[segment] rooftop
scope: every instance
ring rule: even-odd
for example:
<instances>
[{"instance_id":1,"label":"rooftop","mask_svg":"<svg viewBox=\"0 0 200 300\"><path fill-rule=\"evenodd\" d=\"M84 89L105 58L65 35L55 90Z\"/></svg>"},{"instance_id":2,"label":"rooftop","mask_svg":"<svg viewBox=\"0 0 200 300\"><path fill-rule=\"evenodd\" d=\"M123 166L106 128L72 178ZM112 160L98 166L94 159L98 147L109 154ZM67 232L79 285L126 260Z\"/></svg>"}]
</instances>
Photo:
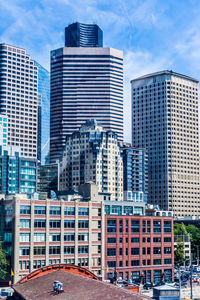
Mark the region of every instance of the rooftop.
<instances>
[{"instance_id":1,"label":"rooftop","mask_svg":"<svg viewBox=\"0 0 200 300\"><path fill-rule=\"evenodd\" d=\"M31 279L22 281L14 285L14 289L19 297L20 296L24 299L30 300L34 299L47 300L55 299L62 300L81 300L79 299L88 300L107 300L114 299L118 300L123 299L129 300L152 299L144 295L135 293L109 283L105 283L98 280L92 279L90 273L88 277L79 275L63 269L58 268L49 272L44 272L44 275L39 275ZM57 280L63 284L63 292L57 295L53 291L53 282Z\"/></svg>"},{"instance_id":2,"label":"rooftop","mask_svg":"<svg viewBox=\"0 0 200 300\"><path fill-rule=\"evenodd\" d=\"M130 81L133 82L139 80L146 79L150 77L160 76L165 75L171 75L183 78L184 79L193 81L197 83L199 82L198 80L188 76L175 72L171 70L165 70L161 71L153 73L148 74L137 78Z\"/></svg>"}]
</instances>

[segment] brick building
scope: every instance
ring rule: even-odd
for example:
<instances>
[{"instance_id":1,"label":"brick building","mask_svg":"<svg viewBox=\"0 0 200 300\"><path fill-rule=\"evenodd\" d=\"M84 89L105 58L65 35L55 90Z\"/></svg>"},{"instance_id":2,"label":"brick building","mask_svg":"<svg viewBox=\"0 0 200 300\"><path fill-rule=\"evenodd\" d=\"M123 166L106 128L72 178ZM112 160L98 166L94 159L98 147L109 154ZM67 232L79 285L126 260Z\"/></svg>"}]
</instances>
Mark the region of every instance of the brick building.
<instances>
[{"instance_id":1,"label":"brick building","mask_svg":"<svg viewBox=\"0 0 200 300\"><path fill-rule=\"evenodd\" d=\"M105 220L105 265L107 265L109 269L109 274L117 272L117 277L121 277L126 280L131 279L137 282L151 282L158 283L164 279L169 282L173 279L174 251L173 226L173 218L171 217L146 216L142 215L138 216L132 215L122 215L126 213L122 211L121 215L106 215Z\"/></svg>"}]
</instances>

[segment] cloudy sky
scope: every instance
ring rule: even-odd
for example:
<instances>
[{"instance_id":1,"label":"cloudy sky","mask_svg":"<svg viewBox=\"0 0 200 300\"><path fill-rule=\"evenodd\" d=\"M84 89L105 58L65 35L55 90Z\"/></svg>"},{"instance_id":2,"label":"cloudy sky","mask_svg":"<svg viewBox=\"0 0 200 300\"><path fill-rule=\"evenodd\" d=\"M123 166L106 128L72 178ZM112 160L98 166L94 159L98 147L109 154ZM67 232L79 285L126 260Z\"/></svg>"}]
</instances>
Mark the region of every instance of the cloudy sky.
<instances>
[{"instance_id":1,"label":"cloudy sky","mask_svg":"<svg viewBox=\"0 0 200 300\"><path fill-rule=\"evenodd\" d=\"M104 33L104 46L116 48L120 49L124 51L124 94L125 138L126 142L131 140L131 135L130 124L131 120L130 111L130 80L138 76L163 69L173 70L200 79L200 0L0 0L0 42L4 42L25 48L32 58L36 60L49 70L49 54L50 50L64 46L64 27L73 22L77 21L85 23L97 23L102 29Z\"/></svg>"}]
</instances>

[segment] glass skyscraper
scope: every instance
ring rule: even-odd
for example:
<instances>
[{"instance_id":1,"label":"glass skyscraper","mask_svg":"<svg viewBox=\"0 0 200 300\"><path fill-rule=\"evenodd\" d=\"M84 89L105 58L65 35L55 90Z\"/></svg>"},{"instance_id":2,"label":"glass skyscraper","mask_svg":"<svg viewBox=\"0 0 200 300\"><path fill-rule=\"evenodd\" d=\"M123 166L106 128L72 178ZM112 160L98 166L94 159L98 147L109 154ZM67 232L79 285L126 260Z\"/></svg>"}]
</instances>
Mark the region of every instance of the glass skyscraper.
<instances>
[{"instance_id":1,"label":"glass skyscraper","mask_svg":"<svg viewBox=\"0 0 200 300\"><path fill-rule=\"evenodd\" d=\"M48 155L49 151L50 128L50 75L49 71L48 71L37 62L35 60L35 64L38 68L38 92L40 96L40 102L38 114L38 126L39 128L38 133L38 137L41 141L41 156L40 154L41 160L41 164L45 164L45 157Z\"/></svg>"},{"instance_id":2,"label":"glass skyscraper","mask_svg":"<svg viewBox=\"0 0 200 300\"><path fill-rule=\"evenodd\" d=\"M84 24L78 22L71 24L65 28L65 47L103 47L103 33L99 26L95 24Z\"/></svg>"},{"instance_id":3,"label":"glass skyscraper","mask_svg":"<svg viewBox=\"0 0 200 300\"><path fill-rule=\"evenodd\" d=\"M66 136L78 130L88 119L95 119L103 126L105 130L110 130L116 133L119 141L123 141L123 55L122 51L110 48L96 47L87 47L66 47L51 51L51 93L50 116L50 162L53 163L59 158L65 144Z\"/></svg>"}]
</instances>

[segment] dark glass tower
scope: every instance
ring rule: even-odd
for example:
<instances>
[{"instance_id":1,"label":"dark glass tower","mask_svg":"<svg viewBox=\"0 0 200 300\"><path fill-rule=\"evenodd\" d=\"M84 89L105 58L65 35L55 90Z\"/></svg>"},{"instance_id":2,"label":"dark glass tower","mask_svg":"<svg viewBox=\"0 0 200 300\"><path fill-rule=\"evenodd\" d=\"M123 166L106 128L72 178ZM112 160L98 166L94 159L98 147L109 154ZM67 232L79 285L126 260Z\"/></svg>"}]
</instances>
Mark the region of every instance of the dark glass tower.
<instances>
[{"instance_id":1,"label":"dark glass tower","mask_svg":"<svg viewBox=\"0 0 200 300\"><path fill-rule=\"evenodd\" d=\"M103 47L103 33L99 26L95 24L84 24L78 22L71 24L65 28L65 47Z\"/></svg>"}]
</instances>

